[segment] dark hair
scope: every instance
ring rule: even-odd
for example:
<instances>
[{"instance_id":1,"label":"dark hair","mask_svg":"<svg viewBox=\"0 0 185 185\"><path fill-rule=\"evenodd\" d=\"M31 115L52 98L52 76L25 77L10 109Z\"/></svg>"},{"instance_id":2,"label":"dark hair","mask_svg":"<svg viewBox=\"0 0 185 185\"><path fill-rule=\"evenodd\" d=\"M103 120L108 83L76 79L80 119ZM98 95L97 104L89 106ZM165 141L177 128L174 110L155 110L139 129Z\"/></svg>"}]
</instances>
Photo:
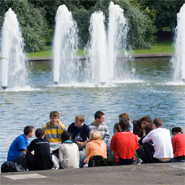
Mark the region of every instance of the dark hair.
<instances>
[{"instance_id":1,"label":"dark hair","mask_svg":"<svg viewBox=\"0 0 185 185\"><path fill-rule=\"evenodd\" d=\"M57 111L54 111L50 112L50 118L53 117L58 117L59 119L59 113Z\"/></svg>"},{"instance_id":2,"label":"dark hair","mask_svg":"<svg viewBox=\"0 0 185 185\"><path fill-rule=\"evenodd\" d=\"M162 120L159 118L157 118L153 120L153 125L154 123L157 128L162 127Z\"/></svg>"},{"instance_id":3,"label":"dark hair","mask_svg":"<svg viewBox=\"0 0 185 185\"><path fill-rule=\"evenodd\" d=\"M124 118L122 118L121 120L120 118L119 124L122 130L127 130L129 126L129 122L128 119Z\"/></svg>"},{"instance_id":4,"label":"dark hair","mask_svg":"<svg viewBox=\"0 0 185 185\"><path fill-rule=\"evenodd\" d=\"M119 129L119 123L115 123L114 126L113 131L114 133L116 129L119 133L120 130Z\"/></svg>"},{"instance_id":5,"label":"dark hair","mask_svg":"<svg viewBox=\"0 0 185 185\"><path fill-rule=\"evenodd\" d=\"M62 141L69 140L71 136L69 132L67 131L63 131L61 135Z\"/></svg>"},{"instance_id":6,"label":"dark hair","mask_svg":"<svg viewBox=\"0 0 185 185\"><path fill-rule=\"evenodd\" d=\"M24 135L27 135L33 131L34 127L32 126L26 126L24 129Z\"/></svg>"},{"instance_id":7,"label":"dark hair","mask_svg":"<svg viewBox=\"0 0 185 185\"><path fill-rule=\"evenodd\" d=\"M97 111L94 115L95 121L97 117L98 118L100 119L102 115L103 117L104 113L101 111Z\"/></svg>"},{"instance_id":8,"label":"dark hair","mask_svg":"<svg viewBox=\"0 0 185 185\"><path fill-rule=\"evenodd\" d=\"M42 128L38 128L35 132L36 137L39 138L43 136L45 132Z\"/></svg>"},{"instance_id":9,"label":"dark hair","mask_svg":"<svg viewBox=\"0 0 185 185\"><path fill-rule=\"evenodd\" d=\"M173 132L177 132L178 134L178 132L183 133L182 128L180 127L175 127L173 128L172 129L172 135L173 133Z\"/></svg>"},{"instance_id":10,"label":"dark hair","mask_svg":"<svg viewBox=\"0 0 185 185\"><path fill-rule=\"evenodd\" d=\"M153 124L151 123L147 124L146 124L144 128L146 135L152 130L153 130Z\"/></svg>"},{"instance_id":11,"label":"dark hair","mask_svg":"<svg viewBox=\"0 0 185 185\"><path fill-rule=\"evenodd\" d=\"M137 128L138 136L141 137L143 136L143 128L141 128L141 124L144 120L145 121L149 123L152 123L152 118L151 120L150 116L145 116L141 118L140 118L137 123Z\"/></svg>"}]
</instances>

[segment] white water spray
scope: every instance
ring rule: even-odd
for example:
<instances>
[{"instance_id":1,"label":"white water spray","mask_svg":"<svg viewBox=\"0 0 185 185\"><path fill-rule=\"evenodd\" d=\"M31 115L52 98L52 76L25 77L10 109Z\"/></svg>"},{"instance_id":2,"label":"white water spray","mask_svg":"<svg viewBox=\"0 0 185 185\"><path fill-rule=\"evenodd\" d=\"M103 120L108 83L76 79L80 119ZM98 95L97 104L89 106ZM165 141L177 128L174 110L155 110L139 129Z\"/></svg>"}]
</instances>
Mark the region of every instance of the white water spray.
<instances>
[{"instance_id":1,"label":"white water spray","mask_svg":"<svg viewBox=\"0 0 185 185\"><path fill-rule=\"evenodd\" d=\"M107 46L106 39L106 34L104 24L104 16L102 12L96 12L91 15L90 24L89 30L91 34L91 37L90 42L88 47L89 67L87 67L88 72L90 72L89 75L89 79L91 79L91 83L98 85L99 83L104 84L106 80L105 67L106 67L105 62L106 64L106 44Z\"/></svg>"},{"instance_id":2,"label":"white water spray","mask_svg":"<svg viewBox=\"0 0 185 185\"><path fill-rule=\"evenodd\" d=\"M88 54L86 63L90 65L87 68L87 73L91 83L102 84L106 83L110 84L114 81L118 82L119 81L127 80L132 78L134 72L130 69L130 65L128 64L128 60L130 60L129 56L126 50L127 48L127 42L126 44L128 29L128 25L127 20L124 16L123 11L118 5L114 5L111 1L109 8L109 15L108 32L107 36L106 33L104 23L104 17L102 12L96 12L92 14L90 22L90 27L89 29L91 38L89 43L87 47L87 52ZM121 56L121 60L118 60L118 55L122 55Z\"/></svg>"},{"instance_id":3,"label":"white water spray","mask_svg":"<svg viewBox=\"0 0 185 185\"><path fill-rule=\"evenodd\" d=\"M58 9L56 15L56 22L54 38L53 45L53 56L54 64L53 68L54 76L54 83L59 83L59 81L63 83L71 83L75 81L77 77L76 76L78 73L78 65L74 59L75 56L78 49L77 45L78 41L78 35L77 33L78 31L76 22L74 21L72 17L72 13L68 11L67 7L65 5L61 5Z\"/></svg>"},{"instance_id":4,"label":"white water spray","mask_svg":"<svg viewBox=\"0 0 185 185\"><path fill-rule=\"evenodd\" d=\"M172 59L171 62L172 62L172 66L174 71L173 80L175 81L179 81L183 80L185 83L185 32L185 3L181 8L179 13L177 15L177 25L175 35L175 54Z\"/></svg>"},{"instance_id":5,"label":"white water spray","mask_svg":"<svg viewBox=\"0 0 185 185\"><path fill-rule=\"evenodd\" d=\"M5 90L6 87L7 89L8 83L10 87L22 87L26 86L27 78L27 72L26 57L24 53L23 52L24 44L21 31L19 25L16 14L10 8L5 14L5 16L1 34L1 57L3 58L1 62L2 62L1 71L2 77L1 75L2 85L2 86Z\"/></svg>"}]
</instances>

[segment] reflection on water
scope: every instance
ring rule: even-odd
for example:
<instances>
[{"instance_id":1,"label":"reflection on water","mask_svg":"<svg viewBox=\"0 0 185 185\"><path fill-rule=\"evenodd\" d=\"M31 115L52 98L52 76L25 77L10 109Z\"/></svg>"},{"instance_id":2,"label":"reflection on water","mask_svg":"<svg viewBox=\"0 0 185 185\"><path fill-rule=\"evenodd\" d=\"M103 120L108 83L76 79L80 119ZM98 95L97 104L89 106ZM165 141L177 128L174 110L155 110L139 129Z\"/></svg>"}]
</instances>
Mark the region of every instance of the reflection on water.
<instances>
[{"instance_id":1,"label":"reflection on water","mask_svg":"<svg viewBox=\"0 0 185 185\"><path fill-rule=\"evenodd\" d=\"M88 123L94 119L94 113L98 110L105 112L105 121L110 129L111 137L112 135L112 127L118 120L118 115L123 112L127 112L130 116L132 120L137 119L145 115L150 115L152 119L159 117L163 120L164 126L169 129L175 126L181 126L185 132L185 84L173 84L172 79L172 73L169 66L169 61L165 60L161 61L154 60L150 61L135 61L137 80L131 83L121 83L106 87L96 87L88 85L73 85L73 87L69 87L53 86L53 80L52 67L50 63L38 64L33 64L31 67L31 72L28 77L29 79L29 86L24 90L7 89L6 91L0 90L0 103L1 114L0 121L1 125L0 144L0 165L6 160L8 149L13 139L22 133L25 126L32 125L36 128L42 127L49 118L50 111L57 110L60 114L60 119L66 127L73 122L76 115L80 113L84 115L86 119L85 122Z\"/></svg>"}]
</instances>

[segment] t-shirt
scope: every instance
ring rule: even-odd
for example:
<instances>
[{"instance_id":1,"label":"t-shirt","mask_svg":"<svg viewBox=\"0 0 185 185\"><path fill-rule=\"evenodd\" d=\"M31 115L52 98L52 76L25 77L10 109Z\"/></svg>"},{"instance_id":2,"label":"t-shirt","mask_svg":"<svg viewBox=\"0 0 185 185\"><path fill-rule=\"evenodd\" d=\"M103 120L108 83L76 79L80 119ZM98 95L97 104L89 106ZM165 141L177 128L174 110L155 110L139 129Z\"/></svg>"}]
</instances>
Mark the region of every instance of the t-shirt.
<instances>
[{"instance_id":1,"label":"t-shirt","mask_svg":"<svg viewBox=\"0 0 185 185\"><path fill-rule=\"evenodd\" d=\"M156 158L173 158L173 151L172 147L171 138L169 130L168 130L164 128L158 128L149 132L145 138L144 138L142 142L145 143L151 140L152 140L154 147L155 152L154 153L153 157Z\"/></svg>"},{"instance_id":2,"label":"t-shirt","mask_svg":"<svg viewBox=\"0 0 185 185\"><path fill-rule=\"evenodd\" d=\"M69 143L63 143L59 145L59 160L62 167L63 168L79 168L79 152L78 145L76 143L72 143L70 140Z\"/></svg>"},{"instance_id":3,"label":"t-shirt","mask_svg":"<svg viewBox=\"0 0 185 185\"><path fill-rule=\"evenodd\" d=\"M33 151L34 149L34 158L33 167L35 170L39 170L50 169L52 168L53 164L50 151L50 146L49 141L43 138L36 138L38 139L34 139L27 148L29 152Z\"/></svg>"},{"instance_id":4,"label":"t-shirt","mask_svg":"<svg viewBox=\"0 0 185 185\"><path fill-rule=\"evenodd\" d=\"M120 162L121 159L125 160L126 159L131 159L135 160L135 152L138 148L138 145L137 138L133 133L126 131L122 131L120 132L119 132L114 135L113 136L111 140L110 146L110 150L112 151L116 151L116 154L114 155L115 159L116 162Z\"/></svg>"},{"instance_id":5,"label":"t-shirt","mask_svg":"<svg viewBox=\"0 0 185 185\"><path fill-rule=\"evenodd\" d=\"M10 147L8 152L7 161L13 161L17 156L22 155L23 155L22 151L20 150L24 150L26 149L28 145L28 141L25 136L26 135L22 134L20 135L16 138L15 138Z\"/></svg>"},{"instance_id":6,"label":"t-shirt","mask_svg":"<svg viewBox=\"0 0 185 185\"><path fill-rule=\"evenodd\" d=\"M172 142L174 157L176 157L185 156L185 134L181 133L182 134L178 134L172 137Z\"/></svg>"}]
</instances>

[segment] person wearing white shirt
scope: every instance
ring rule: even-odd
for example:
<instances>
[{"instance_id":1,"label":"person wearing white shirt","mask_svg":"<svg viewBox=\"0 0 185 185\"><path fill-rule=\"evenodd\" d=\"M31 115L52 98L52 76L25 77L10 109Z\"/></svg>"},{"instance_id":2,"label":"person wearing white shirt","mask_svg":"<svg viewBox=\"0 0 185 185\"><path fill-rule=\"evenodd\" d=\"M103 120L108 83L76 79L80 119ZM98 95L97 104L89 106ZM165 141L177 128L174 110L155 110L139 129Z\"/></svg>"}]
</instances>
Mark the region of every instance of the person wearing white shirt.
<instances>
[{"instance_id":1,"label":"person wearing white shirt","mask_svg":"<svg viewBox=\"0 0 185 185\"><path fill-rule=\"evenodd\" d=\"M167 162L171 162L171 161L173 157L173 150L171 140L170 131L164 128L162 128L162 120L159 118L157 118L153 120L153 130L144 138L142 142L144 143L144 150L148 156L150 160L150 162L154 163ZM152 140L153 144L151 144L147 141L149 141Z\"/></svg>"}]
</instances>

